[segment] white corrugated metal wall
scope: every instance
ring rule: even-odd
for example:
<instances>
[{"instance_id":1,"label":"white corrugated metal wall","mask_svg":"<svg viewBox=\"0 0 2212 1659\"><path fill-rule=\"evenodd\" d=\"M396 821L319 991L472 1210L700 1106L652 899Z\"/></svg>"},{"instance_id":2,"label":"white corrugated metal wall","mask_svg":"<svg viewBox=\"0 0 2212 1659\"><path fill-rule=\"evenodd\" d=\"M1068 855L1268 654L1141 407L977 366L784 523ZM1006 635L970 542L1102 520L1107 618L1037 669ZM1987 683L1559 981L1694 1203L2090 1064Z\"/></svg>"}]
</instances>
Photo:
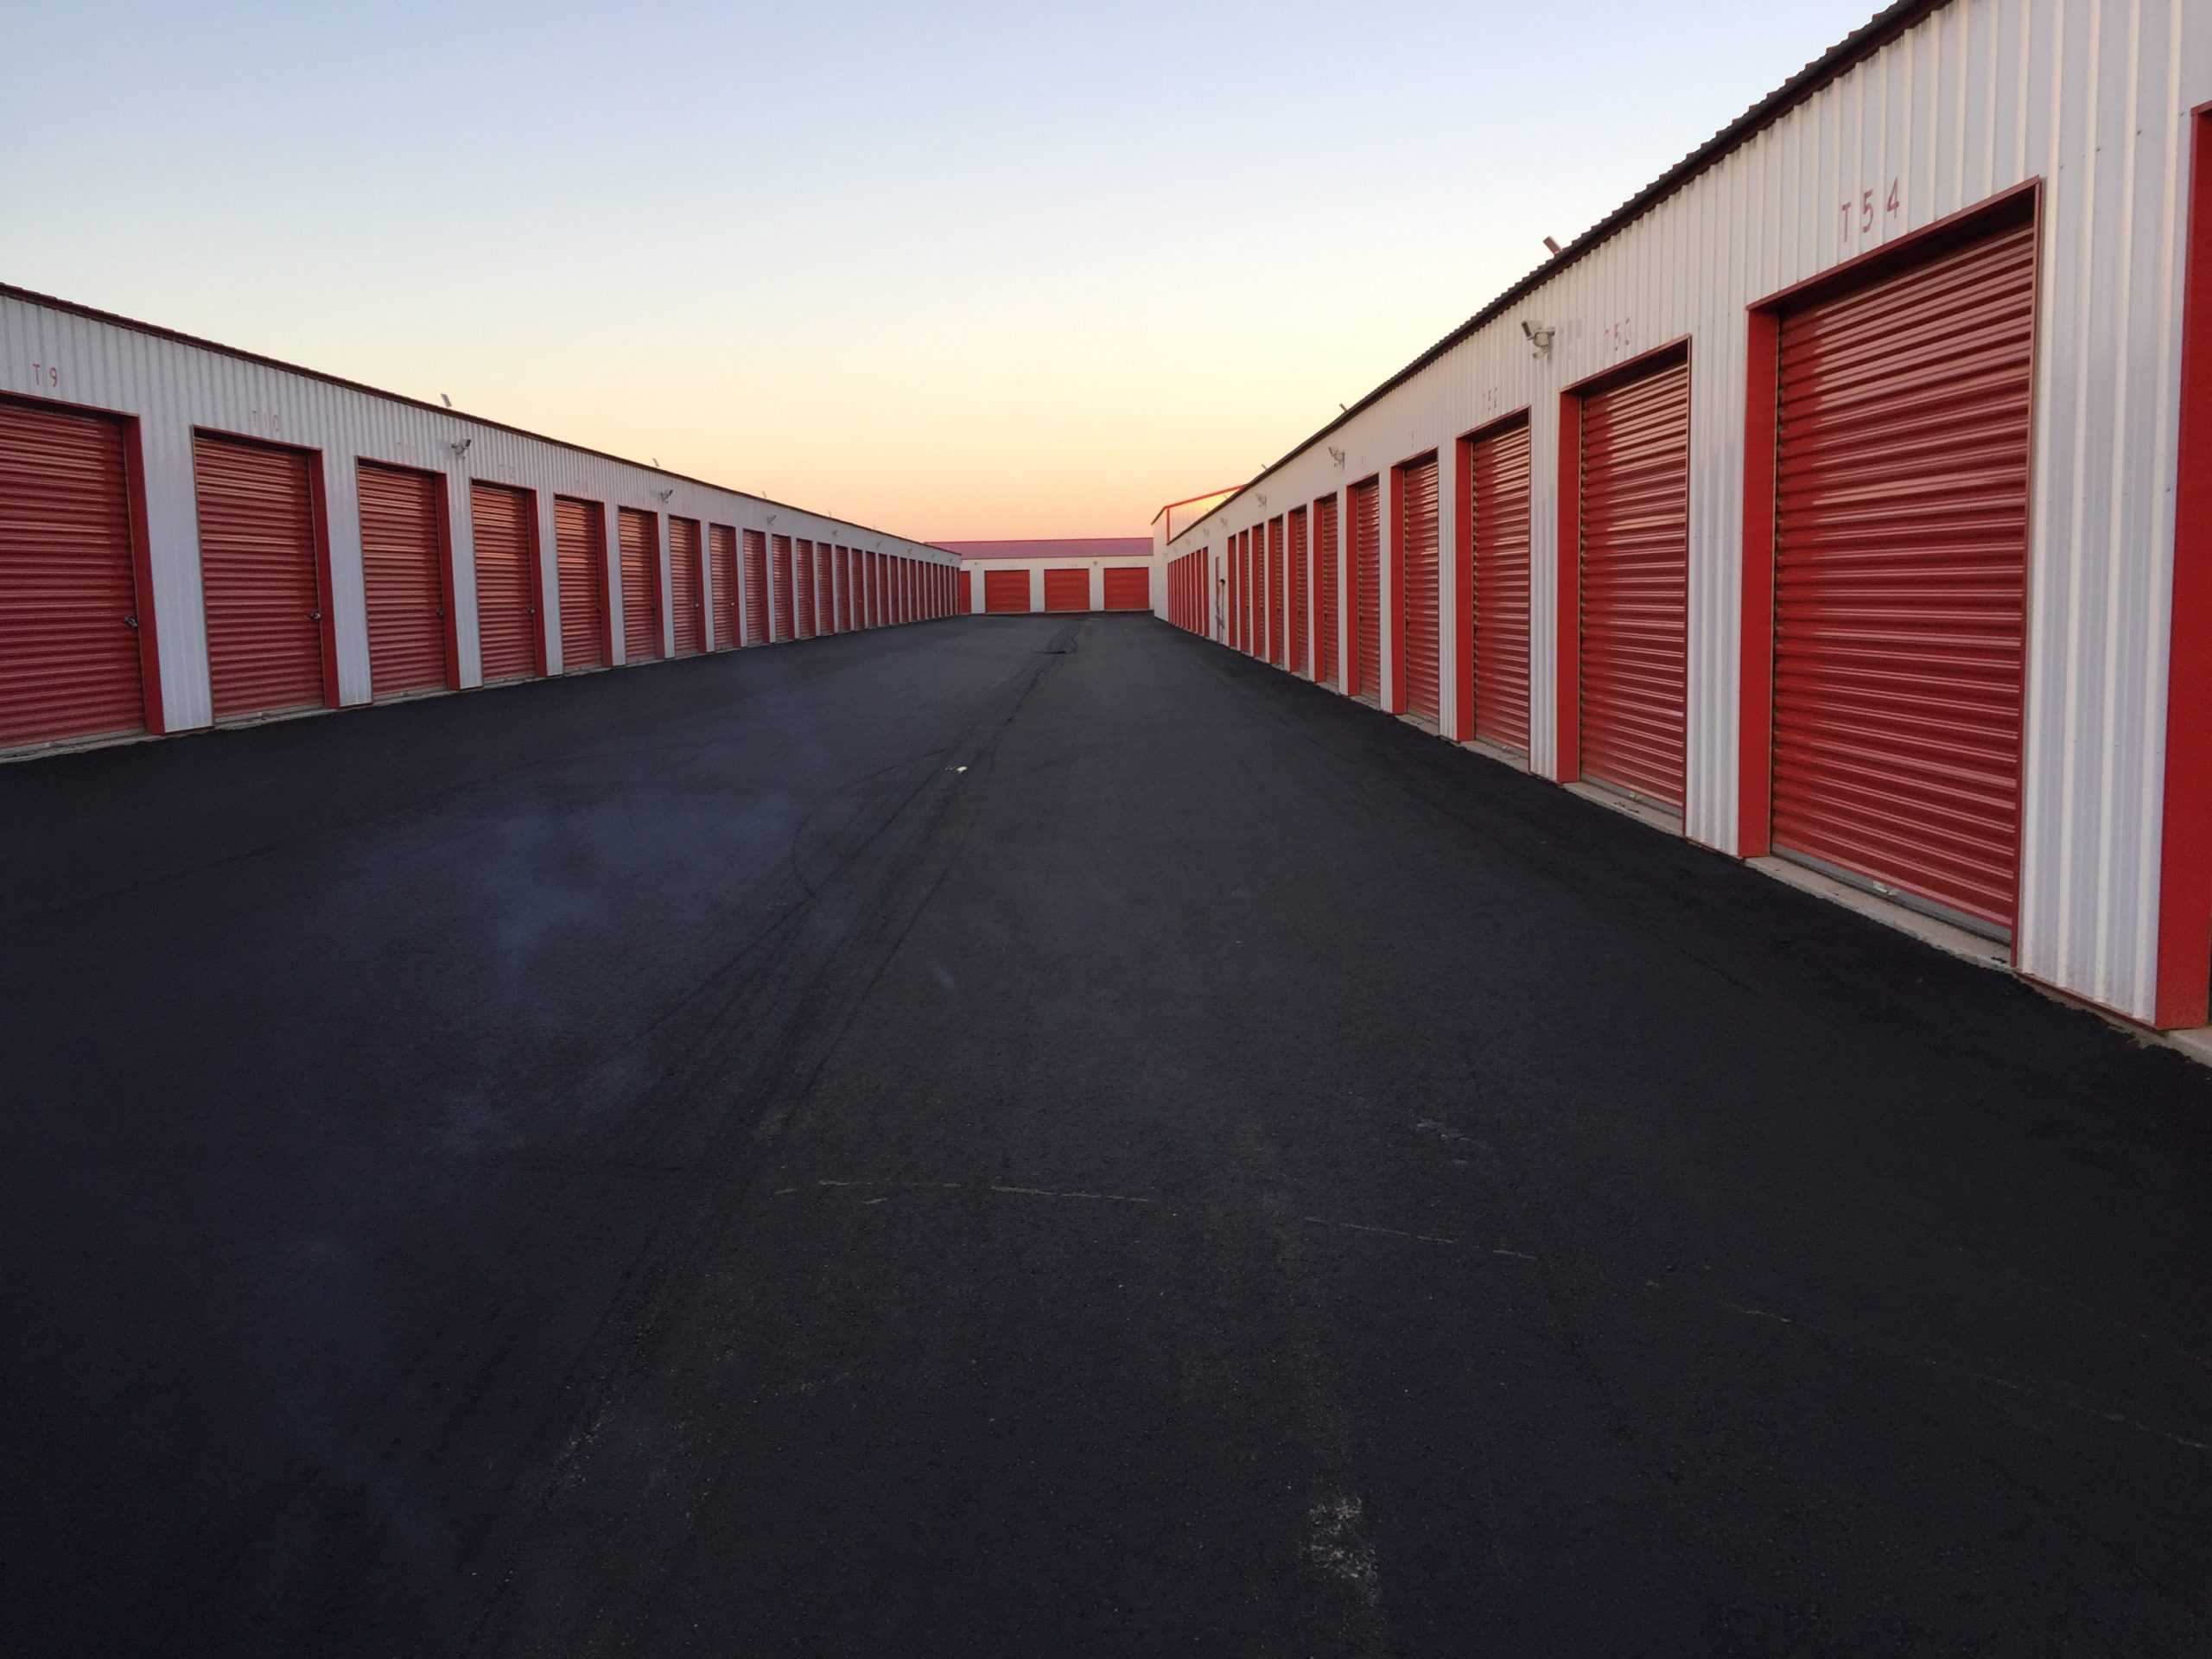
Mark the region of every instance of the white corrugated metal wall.
<instances>
[{"instance_id":1,"label":"white corrugated metal wall","mask_svg":"<svg viewBox=\"0 0 2212 1659\"><path fill-rule=\"evenodd\" d=\"M2031 179L2043 182L2021 899L2015 949L2021 971L2140 1020L2152 1014L2165 674L2171 590L2189 111L2212 98L2212 7L2188 0L1951 0L1821 88L1410 379L1176 537L1170 555L1212 545L1271 516L1437 448L1443 460L1443 544L1456 546L1458 435L1525 406L1533 432L1531 764L1556 776L1557 447L1560 389L1670 340L1688 339L1693 385L1687 835L1724 851L1736 851L1738 656L1747 307L1768 296ZM1551 354L1532 357L1521 321L1556 327ZM1443 596L1447 615L1463 601L1447 559ZM1445 682L1456 671L1455 640L1446 629Z\"/></svg>"},{"instance_id":2,"label":"white corrugated metal wall","mask_svg":"<svg viewBox=\"0 0 2212 1659\"><path fill-rule=\"evenodd\" d=\"M192 434L204 429L319 451L327 524L340 703L370 700L365 598L359 545L357 461L367 459L436 472L447 480L461 685L481 683L469 493L473 480L534 490L539 541L540 618L549 674L563 671L553 513L556 493L603 503L614 664L624 662L618 508L651 510L658 523L661 593L669 594L669 516L710 523L832 540L950 567L957 561L940 550L840 521L269 364L12 295L0 293L0 389L137 418L139 426L164 718L170 731L208 725L212 715L193 471ZM662 656L673 655L673 614L664 606Z\"/></svg>"}]
</instances>

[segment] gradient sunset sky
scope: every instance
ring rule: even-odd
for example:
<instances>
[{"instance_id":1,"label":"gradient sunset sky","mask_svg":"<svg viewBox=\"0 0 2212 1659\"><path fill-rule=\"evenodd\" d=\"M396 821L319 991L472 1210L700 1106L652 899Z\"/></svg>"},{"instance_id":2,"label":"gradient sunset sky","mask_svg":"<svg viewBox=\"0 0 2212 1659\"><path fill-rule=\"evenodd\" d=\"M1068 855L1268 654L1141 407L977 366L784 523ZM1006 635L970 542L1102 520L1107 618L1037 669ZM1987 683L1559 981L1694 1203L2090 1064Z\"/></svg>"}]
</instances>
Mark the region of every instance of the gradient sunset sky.
<instances>
[{"instance_id":1,"label":"gradient sunset sky","mask_svg":"<svg viewBox=\"0 0 2212 1659\"><path fill-rule=\"evenodd\" d=\"M1872 13L1876 0L1727 0L1652 9L1591 0L1447 4L753 6L175 4L142 9L0 0L14 50L0 112L0 279L582 442L923 538L1141 534L1159 504L1246 479L1541 261L1544 234L1567 241Z\"/></svg>"}]
</instances>

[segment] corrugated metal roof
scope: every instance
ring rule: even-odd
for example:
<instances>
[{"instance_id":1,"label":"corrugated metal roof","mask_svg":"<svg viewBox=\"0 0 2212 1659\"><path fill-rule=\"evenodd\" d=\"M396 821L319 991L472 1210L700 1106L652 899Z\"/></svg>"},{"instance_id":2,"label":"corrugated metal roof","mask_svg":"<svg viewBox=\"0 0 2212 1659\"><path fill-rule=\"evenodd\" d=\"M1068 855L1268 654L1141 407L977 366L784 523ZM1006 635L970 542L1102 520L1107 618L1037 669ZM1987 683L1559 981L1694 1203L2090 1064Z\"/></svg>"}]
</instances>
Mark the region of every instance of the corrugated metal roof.
<instances>
[{"instance_id":1,"label":"corrugated metal roof","mask_svg":"<svg viewBox=\"0 0 2212 1659\"><path fill-rule=\"evenodd\" d=\"M1922 18L1949 3L1949 0L1897 0L1732 121L1590 229L1514 284L1406 366L1255 474L1220 505L1226 507L1282 466L1321 442L1471 335L1518 299L1588 255L1664 198Z\"/></svg>"},{"instance_id":2,"label":"corrugated metal roof","mask_svg":"<svg viewBox=\"0 0 2212 1659\"><path fill-rule=\"evenodd\" d=\"M678 473L448 406L378 388L327 372L0 282L0 296L246 362L548 444L662 476L842 524L865 533L885 536L918 546L931 545L918 538L880 530L823 510L788 503L707 479Z\"/></svg>"},{"instance_id":3,"label":"corrugated metal roof","mask_svg":"<svg viewBox=\"0 0 2212 1659\"><path fill-rule=\"evenodd\" d=\"M1154 545L1148 537L1050 538L933 542L930 545L957 554L963 560L1068 558L1150 558Z\"/></svg>"}]
</instances>

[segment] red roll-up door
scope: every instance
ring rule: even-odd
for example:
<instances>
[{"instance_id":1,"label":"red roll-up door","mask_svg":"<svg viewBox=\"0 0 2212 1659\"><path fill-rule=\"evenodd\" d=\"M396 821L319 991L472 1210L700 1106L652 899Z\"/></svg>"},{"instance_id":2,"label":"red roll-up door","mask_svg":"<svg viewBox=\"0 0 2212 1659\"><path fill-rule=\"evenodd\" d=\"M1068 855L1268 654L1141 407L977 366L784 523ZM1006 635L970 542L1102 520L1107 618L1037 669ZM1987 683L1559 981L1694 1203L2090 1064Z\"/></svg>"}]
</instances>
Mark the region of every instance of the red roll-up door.
<instances>
[{"instance_id":1,"label":"red roll-up door","mask_svg":"<svg viewBox=\"0 0 2212 1659\"><path fill-rule=\"evenodd\" d=\"M814 599L814 553L812 541L800 537L794 543L793 563L795 604L795 639L810 639L815 634Z\"/></svg>"},{"instance_id":2,"label":"red roll-up door","mask_svg":"<svg viewBox=\"0 0 2212 1659\"><path fill-rule=\"evenodd\" d=\"M850 572L850 550L840 544L834 550L833 568L836 589L836 625L839 632L849 632L853 628Z\"/></svg>"},{"instance_id":3,"label":"red roll-up door","mask_svg":"<svg viewBox=\"0 0 2212 1659\"><path fill-rule=\"evenodd\" d=\"M528 491L473 482L470 494L482 678L486 682L530 675L537 666L537 574L533 557L534 499Z\"/></svg>"},{"instance_id":4,"label":"red roll-up door","mask_svg":"<svg viewBox=\"0 0 2212 1659\"><path fill-rule=\"evenodd\" d=\"M1262 631L1264 625L1263 602L1259 590L1263 564L1263 531L1257 525L1242 533L1240 552L1243 565L1243 584L1245 598L1245 616L1244 620L1246 651L1256 658L1262 654L1265 646Z\"/></svg>"},{"instance_id":5,"label":"red roll-up door","mask_svg":"<svg viewBox=\"0 0 2212 1659\"><path fill-rule=\"evenodd\" d=\"M1468 445L1466 517L1472 539L1474 735L1525 753L1529 740L1529 660L1530 438L1526 423Z\"/></svg>"},{"instance_id":6,"label":"red roll-up door","mask_svg":"<svg viewBox=\"0 0 2212 1659\"><path fill-rule=\"evenodd\" d=\"M1433 455L1400 468L1396 556L1400 561L1399 589L1402 608L1396 644L1404 654L1402 671L1405 711L1429 720L1440 720L1440 594L1439 459Z\"/></svg>"},{"instance_id":7,"label":"red roll-up door","mask_svg":"<svg viewBox=\"0 0 2212 1659\"><path fill-rule=\"evenodd\" d=\"M564 671L602 667L608 659L610 632L607 597L603 506L599 503L556 497L556 566Z\"/></svg>"},{"instance_id":8,"label":"red roll-up door","mask_svg":"<svg viewBox=\"0 0 2212 1659\"><path fill-rule=\"evenodd\" d=\"M1381 590L1379 564L1379 488L1375 480L1353 486L1350 493L1350 537L1353 594L1351 693L1370 702L1379 702L1381 692Z\"/></svg>"},{"instance_id":9,"label":"red roll-up door","mask_svg":"<svg viewBox=\"0 0 2212 1659\"><path fill-rule=\"evenodd\" d=\"M747 529L742 533L745 578L745 643L751 645L764 643L769 639L769 584L766 535L760 530Z\"/></svg>"},{"instance_id":10,"label":"red roll-up door","mask_svg":"<svg viewBox=\"0 0 2212 1659\"><path fill-rule=\"evenodd\" d=\"M216 719L325 704L330 699L326 671L325 604L320 572L310 457L306 453L196 434L194 440L194 475L213 706Z\"/></svg>"},{"instance_id":11,"label":"red roll-up door","mask_svg":"<svg viewBox=\"0 0 2212 1659\"><path fill-rule=\"evenodd\" d=\"M698 653L705 649L705 613L702 588L700 531L698 521L671 517L669 522L671 582L675 653L678 658Z\"/></svg>"},{"instance_id":12,"label":"red roll-up door","mask_svg":"<svg viewBox=\"0 0 2212 1659\"><path fill-rule=\"evenodd\" d=\"M1150 569L1147 567L1108 567L1103 573L1103 607L1109 611L1140 610L1149 609L1151 601Z\"/></svg>"},{"instance_id":13,"label":"red roll-up door","mask_svg":"<svg viewBox=\"0 0 2212 1659\"><path fill-rule=\"evenodd\" d=\"M1287 593L1289 613L1288 645L1288 669L1294 673L1304 674L1307 666L1309 621L1309 548L1307 510L1302 507L1294 510L1288 516L1287 543L1288 571Z\"/></svg>"},{"instance_id":14,"label":"red roll-up door","mask_svg":"<svg viewBox=\"0 0 2212 1659\"><path fill-rule=\"evenodd\" d=\"M1266 587L1268 613L1267 629L1268 661L1280 667L1285 661L1287 594L1285 564L1284 522L1280 515L1268 523L1268 576Z\"/></svg>"},{"instance_id":15,"label":"red roll-up door","mask_svg":"<svg viewBox=\"0 0 2212 1659\"><path fill-rule=\"evenodd\" d=\"M1026 613L1030 608L1030 576L1027 570L985 569L984 574L986 613Z\"/></svg>"},{"instance_id":16,"label":"red roll-up door","mask_svg":"<svg viewBox=\"0 0 2212 1659\"><path fill-rule=\"evenodd\" d=\"M971 613L974 610L972 573L963 567L957 574L958 612L963 614Z\"/></svg>"},{"instance_id":17,"label":"red roll-up door","mask_svg":"<svg viewBox=\"0 0 2212 1659\"><path fill-rule=\"evenodd\" d=\"M1227 537L1224 549L1229 604L1227 620L1228 641L1233 648L1243 649L1243 579L1239 536L1233 534Z\"/></svg>"},{"instance_id":18,"label":"red roll-up door","mask_svg":"<svg viewBox=\"0 0 2212 1659\"><path fill-rule=\"evenodd\" d=\"M1045 610L1048 612L1088 611L1090 579L1089 569L1047 569L1043 574Z\"/></svg>"},{"instance_id":19,"label":"red roll-up door","mask_svg":"<svg viewBox=\"0 0 2212 1659\"><path fill-rule=\"evenodd\" d=\"M663 652L658 573L658 531L657 515L648 511L624 507L619 510L619 548L626 660L632 663L657 659Z\"/></svg>"},{"instance_id":20,"label":"red roll-up door","mask_svg":"<svg viewBox=\"0 0 2212 1659\"><path fill-rule=\"evenodd\" d=\"M736 534L734 527L710 524L708 531L711 587L711 608L715 621L716 649L728 649L741 639L738 595Z\"/></svg>"},{"instance_id":21,"label":"red roll-up door","mask_svg":"<svg viewBox=\"0 0 2212 1659\"><path fill-rule=\"evenodd\" d=\"M1317 677L1323 685L1340 687L1339 636L1341 623L1341 586L1338 500L1333 496L1314 504L1318 639L1316 645Z\"/></svg>"},{"instance_id":22,"label":"red roll-up door","mask_svg":"<svg viewBox=\"0 0 2212 1659\"><path fill-rule=\"evenodd\" d=\"M1783 316L1780 323L1777 463L1772 830L1776 849L1814 859L2004 932L2016 912L2036 260L2034 228L2023 224Z\"/></svg>"},{"instance_id":23,"label":"red roll-up door","mask_svg":"<svg viewBox=\"0 0 2212 1659\"><path fill-rule=\"evenodd\" d=\"M1587 776L1680 809L1684 798L1689 448L1689 377L1687 361L1678 361L1583 399L1581 417L1580 698L1582 769Z\"/></svg>"},{"instance_id":24,"label":"red roll-up door","mask_svg":"<svg viewBox=\"0 0 2212 1659\"><path fill-rule=\"evenodd\" d=\"M818 632L827 635L837 632L835 563L833 557L833 543L820 541L817 546L818 612Z\"/></svg>"},{"instance_id":25,"label":"red roll-up door","mask_svg":"<svg viewBox=\"0 0 2212 1659\"><path fill-rule=\"evenodd\" d=\"M0 747L131 733L147 724L142 632L151 637L152 615L141 610L137 590L124 429L111 420L0 401Z\"/></svg>"},{"instance_id":26,"label":"red roll-up door","mask_svg":"<svg viewBox=\"0 0 2212 1659\"><path fill-rule=\"evenodd\" d=\"M450 683L448 648L447 588L438 505L444 481L435 474L361 461L356 470L372 697L380 698L447 687Z\"/></svg>"},{"instance_id":27,"label":"red roll-up door","mask_svg":"<svg viewBox=\"0 0 2212 1659\"><path fill-rule=\"evenodd\" d=\"M772 538L771 579L774 639L785 641L794 638L794 613L791 538L787 535L776 535Z\"/></svg>"}]
</instances>

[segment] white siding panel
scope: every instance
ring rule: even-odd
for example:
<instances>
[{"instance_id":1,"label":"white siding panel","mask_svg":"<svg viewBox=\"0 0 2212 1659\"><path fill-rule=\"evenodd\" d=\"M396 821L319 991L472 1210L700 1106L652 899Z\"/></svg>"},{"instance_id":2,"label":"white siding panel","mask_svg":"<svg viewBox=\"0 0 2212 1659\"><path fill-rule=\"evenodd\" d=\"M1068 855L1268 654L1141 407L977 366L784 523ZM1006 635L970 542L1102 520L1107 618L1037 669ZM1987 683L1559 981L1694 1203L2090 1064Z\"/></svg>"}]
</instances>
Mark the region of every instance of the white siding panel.
<instances>
[{"instance_id":1,"label":"white siding panel","mask_svg":"<svg viewBox=\"0 0 2212 1659\"><path fill-rule=\"evenodd\" d=\"M1557 773L1558 407L1561 389L1671 339L1689 340L1692 383L1689 723L1685 831L1693 840L1736 851L1746 308L1770 295L2030 180L2042 181L2042 268L2031 529L2029 652L2018 964L2027 974L2140 1019L2152 1014L2178 393L2187 112L2212 97L2212 9L2190 0L1953 0L1798 105L1424 369L1173 538L1171 557L1253 526L1278 506L1332 491L1526 405L1532 436L1531 765ZM1550 356L1533 358L1520 334L1523 318L1558 328Z\"/></svg>"}]
</instances>

